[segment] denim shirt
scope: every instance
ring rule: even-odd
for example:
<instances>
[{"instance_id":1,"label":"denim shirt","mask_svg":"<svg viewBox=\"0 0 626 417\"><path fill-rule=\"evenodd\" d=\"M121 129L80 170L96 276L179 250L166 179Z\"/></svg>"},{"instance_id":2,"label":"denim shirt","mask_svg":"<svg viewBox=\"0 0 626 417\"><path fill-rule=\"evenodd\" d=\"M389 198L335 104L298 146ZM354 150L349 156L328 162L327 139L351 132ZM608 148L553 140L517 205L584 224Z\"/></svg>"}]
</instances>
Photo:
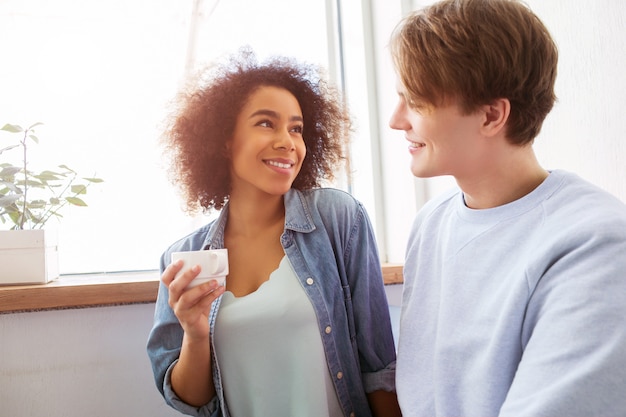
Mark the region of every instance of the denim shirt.
<instances>
[{"instance_id":1,"label":"denim shirt","mask_svg":"<svg viewBox=\"0 0 626 417\"><path fill-rule=\"evenodd\" d=\"M349 194L329 187L304 191L290 190L284 197L286 214L281 243L290 262L315 311L328 365L344 415L363 417L371 416L366 394L375 390L395 391L395 350L388 308L376 242L368 216L363 206ZM214 326L221 298L213 303L209 319L213 377L216 395L209 403L199 408L188 405L178 398L171 387L171 371L179 356L183 337L183 330L169 305L167 288L161 283L156 304L154 324L149 336L147 350L153 369L156 384L168 404L182 413L195 416L230 416L225 403L220 369L214 353ZM227 204L217 219L173 244L161 257L161 273L170 262L170 252L223 248L228 209Z\"/></svg>"}]
</instances>

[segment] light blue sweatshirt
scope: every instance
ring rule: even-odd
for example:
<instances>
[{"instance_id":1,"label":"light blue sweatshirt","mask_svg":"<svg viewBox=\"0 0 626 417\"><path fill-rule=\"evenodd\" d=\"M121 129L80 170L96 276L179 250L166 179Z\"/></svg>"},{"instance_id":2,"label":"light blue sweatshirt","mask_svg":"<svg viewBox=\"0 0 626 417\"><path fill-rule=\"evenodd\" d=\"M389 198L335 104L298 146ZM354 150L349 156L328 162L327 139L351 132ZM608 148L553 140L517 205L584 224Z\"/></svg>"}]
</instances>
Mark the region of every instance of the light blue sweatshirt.
<instances>
[{"instance_id":1,"label":"light blue sweatshirt","mask_svg":"<svg viewBox=\"0 0 626 417\"><path fill-rule=\"evenodd\" d=\"M397 365L397 391L404 417L479 417L500 416L523 417L626 416L626 206L613 196L570 173L554 170L536 190L516 201L493 209L471 210L464 205L462 193L456 191L431 200L416 217L408 244Z\"/></svg>"}]
</instances>

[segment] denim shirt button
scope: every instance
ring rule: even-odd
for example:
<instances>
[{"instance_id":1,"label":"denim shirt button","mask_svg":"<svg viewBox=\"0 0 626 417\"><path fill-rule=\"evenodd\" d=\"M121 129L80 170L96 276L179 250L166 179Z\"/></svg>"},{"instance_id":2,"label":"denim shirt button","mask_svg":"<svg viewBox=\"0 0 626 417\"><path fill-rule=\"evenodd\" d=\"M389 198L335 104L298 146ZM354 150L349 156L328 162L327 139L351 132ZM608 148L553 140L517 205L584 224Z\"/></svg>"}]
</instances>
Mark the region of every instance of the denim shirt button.
<instances>
[{"instance_id":1,"label":"denim shirt button","mask_svg":"<svg viewBox=\"0 0 626 417\"><path fill-rule=\"evenodd\" d=\"M312 278L307 278L306 282L308 285L312 285L314 281Z\"/></svg>"},{"instance_id":2,"label":"denim shirt button","mask_svg":"<svg viewBox=\"0 0 626 417\"><path fill-rule=\"evenodd\" d=\"M343 378L343 374L342 372L338 372L336 376L337 376L337 379L341 379Z\"/></svg>"},{"instance_id":3,"label":"denim shirt button","mask_svg":"<svg viewBox=\"0 0 626 417\"><path fill-rule=\"evenodd\" d=\"M330 334L332 330L331 327L332 326L327 326L325 329L325 333L328 334Z\"/></svg>"}]
</instances>

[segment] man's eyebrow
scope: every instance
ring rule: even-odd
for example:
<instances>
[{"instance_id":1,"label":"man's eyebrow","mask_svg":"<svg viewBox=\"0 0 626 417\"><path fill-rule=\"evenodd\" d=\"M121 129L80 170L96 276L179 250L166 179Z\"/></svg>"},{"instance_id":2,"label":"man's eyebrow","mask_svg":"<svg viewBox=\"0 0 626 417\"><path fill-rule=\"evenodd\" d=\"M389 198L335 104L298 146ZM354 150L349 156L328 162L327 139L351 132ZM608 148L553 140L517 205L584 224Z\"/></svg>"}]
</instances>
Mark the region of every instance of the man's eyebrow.
<instances>
[{"instance_id":1,"label":"man's eyebrow","mask_svg":"<svg viewBox=\"0 0 626 417\"><path fill-rule=\"evenodd\" d=\"M260 115L262 116L266 116L271 117L276 119L280 118L280 114L272 110L266 109L260 109L251 114L249 118L255 117ZM299 115L295 115L290 117L289 121L298 121L302 122L303 118Z\"/></svg>"}]
</instances>

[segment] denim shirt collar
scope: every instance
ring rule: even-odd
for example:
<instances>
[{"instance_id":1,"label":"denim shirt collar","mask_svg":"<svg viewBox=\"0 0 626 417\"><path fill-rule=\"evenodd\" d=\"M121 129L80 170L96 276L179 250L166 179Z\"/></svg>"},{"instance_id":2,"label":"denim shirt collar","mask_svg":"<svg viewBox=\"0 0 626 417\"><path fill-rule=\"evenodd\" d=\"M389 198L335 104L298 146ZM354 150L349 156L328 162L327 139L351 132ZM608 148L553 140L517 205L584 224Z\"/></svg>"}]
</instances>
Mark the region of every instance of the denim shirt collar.
<instances>
[{"instance_id":1,"label":"denim shirt collar","mask_svg":"<svg viewBox=\"0 0 626 417\"><path fill-rule=\"evenodd\" d=\"M312 232L316 228L309 208L306 200L301 191L295 189L291 189L284 195L285 215L285 228L296 232L305 233ZM212 223L204 241L202 245L203 249L219 249L224 248L224 236L228 215L229 202L227 202L216 220Z\"/></svg>"}]
</instances>

